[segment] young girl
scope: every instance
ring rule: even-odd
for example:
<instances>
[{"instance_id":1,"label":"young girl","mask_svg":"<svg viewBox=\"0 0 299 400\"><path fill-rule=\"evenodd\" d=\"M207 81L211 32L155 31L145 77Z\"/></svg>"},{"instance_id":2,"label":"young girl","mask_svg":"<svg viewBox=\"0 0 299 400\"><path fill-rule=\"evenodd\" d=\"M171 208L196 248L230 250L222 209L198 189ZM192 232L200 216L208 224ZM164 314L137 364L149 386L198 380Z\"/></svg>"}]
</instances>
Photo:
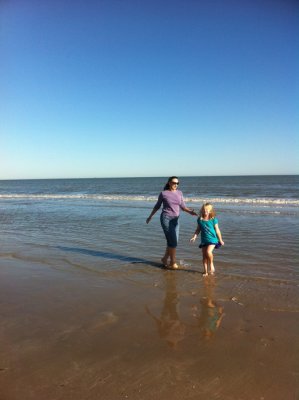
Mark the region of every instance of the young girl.
<instances>
[{"instance_id":1,"label":"young girl","mask_svg":"<svg viewBox=\"0 0 299 400\"><path fill-rule=\"evenodd\" d=\"M208 267L209 265L211 275L214 275L215 269L213 262L213 252L214 248L218 248L222 245L224 245L219 227L218 226L218 221L215 217L215 212L212 205L207 203L202 206L200 212L200 216L197 221L198 225L196 230L193 236L189 241L193 243L196 239L199 233L201 233L201 243L199 246L202 250L204 271L203 276L208 276Z\"/></svg>"}]
</instances>

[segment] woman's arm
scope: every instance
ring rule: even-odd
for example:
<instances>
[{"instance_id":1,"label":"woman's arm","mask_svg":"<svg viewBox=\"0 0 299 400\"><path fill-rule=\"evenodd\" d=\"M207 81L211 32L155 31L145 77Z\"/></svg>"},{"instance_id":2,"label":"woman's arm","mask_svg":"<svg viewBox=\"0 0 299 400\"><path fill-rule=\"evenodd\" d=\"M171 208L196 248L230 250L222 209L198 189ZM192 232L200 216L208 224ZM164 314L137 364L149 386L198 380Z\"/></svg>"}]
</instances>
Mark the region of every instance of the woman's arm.
<instances>
[{"instance_id":1,"label":"woman's arm","mask_svg":"<svg viewBox=\"0 0 299 400\"><path fill-rule=\"evenodd\" d=\"M149 223L151 219L158 210L159 208L154 207L151 213L147 219L146 220L147 225Z\"/></svg>"},{"instance_id":2,"label":"woman's arm","mask_svg":"<svg viewBox=\"0 0 299 400\"><path fill-rule=\"evenodd\" d=\"M190 215L197 216L199 215L193 210L195 209L191 209L187 207L183 206L182 205L181 209L186 212L190 214Z\"/></svg>"},{"instance_id":3,"label":"woman's arm","mask_svg":"<svg viewBox=\"0 0 299 400\"><path fill-rule=\"evenodd\" d=\"M149 223L151 219L154 215L159 209L161 206L163 201L163 197L162 192L161 192L158 198L157 202L154 207L151 213L147 219L146 220L147 225Z\"/></svg>"},{"instance_id":4,"label":"woman's arm","mask_svg":"<svg viewBox=\"0 0 299 400\"><path fill-rule=\"evenodd\" d=\"M195 216L199 215L193 210L195 209L191 209L187 207L186 206L183 196L182 191L181 194L181 199L180 208L184 211L190 214L191 215Z\"/></svg>"},{"instance_id":5,"label":"woman's arm","mask_svg":"<svg viewBox=\"0 0 299 400\"><path fill-rule=\"evenodd\" d=\"M215 224L215 230L218 238L221 245L224 245L224 241L223 241L222 237L218 224Z\"/></svg>"}]
</instances>

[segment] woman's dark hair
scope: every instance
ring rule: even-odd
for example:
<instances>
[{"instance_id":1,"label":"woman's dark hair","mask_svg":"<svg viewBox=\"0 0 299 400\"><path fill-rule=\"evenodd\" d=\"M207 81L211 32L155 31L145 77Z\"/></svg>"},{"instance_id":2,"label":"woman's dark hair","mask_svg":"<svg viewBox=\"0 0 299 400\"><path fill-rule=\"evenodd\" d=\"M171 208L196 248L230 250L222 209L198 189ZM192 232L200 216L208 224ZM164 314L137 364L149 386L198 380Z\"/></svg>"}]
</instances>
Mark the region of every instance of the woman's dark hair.
<instances>
[{"instance_id":1,"label":"woman's dark hair","mask_svg":"<svg viewBox=\"0 0 299 400\"><path fill-rule=\"evenodd\" d=\"M172 176L168 178L168 181L166 185L165 185L163 190L169 190L170 187L170 183L173 179L177 179L178 181L178 177L174 176Z\"/></svg>"}]
</instances>

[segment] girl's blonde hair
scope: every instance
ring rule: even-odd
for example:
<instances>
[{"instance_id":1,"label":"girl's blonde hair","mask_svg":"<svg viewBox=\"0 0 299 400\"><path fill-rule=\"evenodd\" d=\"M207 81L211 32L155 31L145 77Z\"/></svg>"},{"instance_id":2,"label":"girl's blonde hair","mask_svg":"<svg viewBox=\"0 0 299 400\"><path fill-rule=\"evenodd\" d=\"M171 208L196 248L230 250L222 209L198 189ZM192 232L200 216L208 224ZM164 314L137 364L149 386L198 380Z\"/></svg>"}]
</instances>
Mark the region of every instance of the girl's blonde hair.
<instances>
[{"instance_id":1,"label":"girl's blonde hair","mask_svg":"<svg viewBox=\"0 0 299 400\"><path fill-rule=\"evenodd\" d=\"M208 209L210 213L209 215L210 219L214 218L216 215L216 213L214 209L212 204L208 203L207 203L203 204L203 205L200 210L200 216L203 217L204 215L204 210L207 209Z\"/></svg>"}]
</instances>

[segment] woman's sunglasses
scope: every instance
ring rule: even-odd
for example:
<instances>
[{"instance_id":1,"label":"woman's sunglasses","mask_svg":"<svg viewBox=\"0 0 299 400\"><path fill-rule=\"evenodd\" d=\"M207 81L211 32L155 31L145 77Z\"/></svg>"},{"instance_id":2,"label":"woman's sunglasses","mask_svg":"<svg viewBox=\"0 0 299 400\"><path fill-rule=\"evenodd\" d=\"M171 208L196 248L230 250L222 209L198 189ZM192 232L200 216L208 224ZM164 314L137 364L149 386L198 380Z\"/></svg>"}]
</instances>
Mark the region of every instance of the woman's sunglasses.
<instances>
[{"instance_id":1,"label":"woman's sunglasses","mask_svg":"<svg viewBox=\"0 0 299 400\"><path fill-rule=\"evenodd\" d=\"M170 183L175 185L179 185L179 182L170 182Z\"/></svg>"}]
</instances>

